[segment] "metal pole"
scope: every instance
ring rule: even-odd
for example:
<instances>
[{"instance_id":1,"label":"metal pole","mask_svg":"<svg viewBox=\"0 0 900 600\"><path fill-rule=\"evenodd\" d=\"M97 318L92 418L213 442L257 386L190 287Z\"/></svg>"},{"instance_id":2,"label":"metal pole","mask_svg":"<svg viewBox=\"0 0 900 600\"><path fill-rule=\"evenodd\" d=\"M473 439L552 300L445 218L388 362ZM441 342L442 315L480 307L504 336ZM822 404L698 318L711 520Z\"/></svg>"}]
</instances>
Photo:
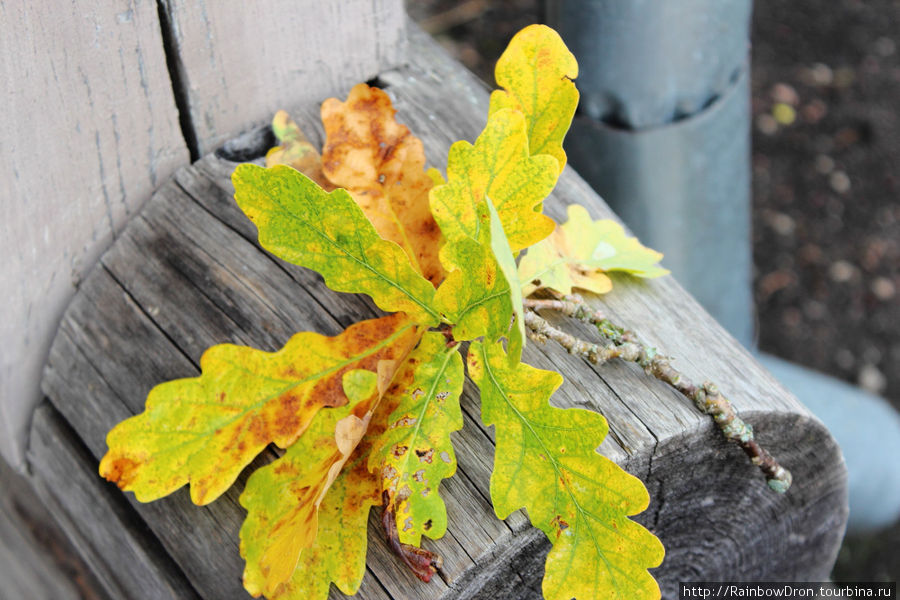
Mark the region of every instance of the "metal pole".
<instances>
[{"instance_id":1,"label":"metal pole","mask_svg":"<svg viewBox=\"0 0 900 600\"><path fill-rule=\"evenodd\" d=\"M687 289L746 347L753 341L751 284L748 43L752 0L550 0L547 19L556 26L580 63L578 83L583 102L566 142L571 163L600 194L643 242L665 253L664 263Z\"/></svg>"},{"instance_id":2,"label":"metal pole","mask_svg":"<svg viewBox=\"0 0 900 600\"><path fill-rule=\"evenodd\" d=\"M749 349L753 344L751 289L749 74L748 45L752 0L547 0L547 22L556 27L580 63L578 85L583 98L565 146L572 164L643 241L666 254L663 262L712 315ZM900 462L876 458L896 456L900 447L900 416L887 402L844 383L764 354L757 357L829 426L842 448L849 471L850 530L863 531L885 526L900 518Z\"/></svg>"}]
</instances>

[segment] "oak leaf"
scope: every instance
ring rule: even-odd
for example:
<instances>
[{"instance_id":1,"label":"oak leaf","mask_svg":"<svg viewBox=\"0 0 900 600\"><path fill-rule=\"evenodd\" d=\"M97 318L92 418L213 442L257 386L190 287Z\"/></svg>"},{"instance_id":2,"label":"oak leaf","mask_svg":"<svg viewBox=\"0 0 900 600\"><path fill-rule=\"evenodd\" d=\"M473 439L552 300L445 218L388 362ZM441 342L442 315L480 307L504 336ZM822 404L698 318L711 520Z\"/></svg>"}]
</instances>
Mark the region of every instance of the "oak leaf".
<instances>
[{"instance_id":1,"label":"oak leaf","mask_svg":"<svg viewBox=\"0 0 900 600\"><path fill-rule=\"evenodd\" d=\"M568 207L568 221L555 229L549 237L530 248L519 264L519 279L523 284L523 295L528 295L541 288L551 289L562 294L570 294L574 286L599 294L607 293L612 287L612 283L606 272L620 271L644 278L653 278L666 275L669 271L657 265L664 255L641 245L636 238L628 236L622 226L612 220L604 219L593 221L584 206L573 204Z\"/></svg>"},{"instance_id":2,"label":"oak leaf","mask_svg":"<svg viewBox=\"0 0 900 600\"><path fill-rule=\"evenodd\" d=\"M641 482L595 451L609 431L603 416L580 408L560 409L549 405L549 398L563 380L558 373L537 369L521 362L511 366L500 344L471 343L467 359L468 373L481 391L483 422L495 426L496 447L489 491L496 514L501 520L516 510L525 508L532 523L547 535L553 546L547 558L542 588L545 600L565 600L603 597L623 600L656 599L661 596L658 586L647 570L660 564L664 553L661 542L642 526L627 518L648 508L649 495Z\"/></svg>"},{"instance_id":3,"label":"oak leaf","mask_svg":"<svg viewBox=\"0 0 900 600\"><path fill-rule=\"evenodd\" d=\"M292 167L309 177L325 190L330 191L336 187L324 176L322 165L322 158L318 150L308 139L299 127L284 110L279 110L275 115L272 122L272 130L280 144L268 151L265 158L266 166L271 167L277 164L284 164Z\"/></svg>"},{"instance_id":4,"label":"oak leaf","mask_svg":"<svg viewBox=\"0 0 900 600\"><path fill-rule=\"evenodd\" d=\"M530 25L516 34L497 62L495 69L495 80L504 89L493 91L490 100L489 115L505 109L515 109L524 114L527 122L527 134L530 155L546 154L555 157L558 163L558 173L561 173L566 163L566 155L562 147L563 138L568 130L578 104L579 94L573 81L578 75L577 61L554 30L544 25Z\"/></svg>"},{"instance_id":5,"label":"oak leaf","mask_svg":"<svg viewBox=\"0 0 900 600\"><path fill-rule=\"evenodd\" d=\"M449 270L456 266L448 254L452 245L466 237L480 242L482 221L479 217L478 207L488 195L496 209L512 250L516 252L542 239L551 233L554 227L554 221L540 212L540 207L555 185L558 174L558 162L550 155L532 156L529 152L525 118L522 113L514 110L502 110L490 115L484 130L473 145L465 141L456 142L450 147L447 170L447 182L432 189L430 196L431 209L447 241L441 252L442 263Z\"/></svg>"},{"instance_id":6,"label":"oak leaf","mask_svg":"<svg viewBox=\"0 0 900 600\"><path fill-rule=\"evenodd\" d=\"M332 582L345 594L352 595L358 591L366 571L365 565L368 537L368 519L370 508L381 504L380 483L377 476L368 472L366 461L369 446L364 439L327 492L319 508L317 535L312 545L301 553L292 576L267 596L268 600L327 600Z\"/></svg>"},{"instance_id":7,"label":"oak leaf","mask_svg":"<svg viewBox=\"0 0 900 600\"><path fill-rule=\"evenodd\" d=\"M510 287L509 300L512 306L513 311L511 328L513 332L508 336L509 342L509 354L511 361L519 362L525 343L525 327L523 309L523 298L519 281L515 259L498 214L490 198L486 196L485 203L489 213L490 233L490 244L499 267Z\"/></svg>"},{"instance_id":8,"label":"oak leaf","mask_svg":"<svg viewBox=\"0 0 900 600\"><path fill-rule=\"evenodd\" d=\"M133 491L138 501L147 502L166 495L190 482L191 499L197 504L208 504L224 492L234 481L242 469L270 442L287 449L302 434L320 408L341 406L347 403L341 379L348 370L365 369L377 374L380 361L397 361L406 355L420 336L414 323L401 313L355 324L334 338L308 332L295 334L281 350L272 353L230 344L213 346L201 356L201 376L161 383L148 394L145 411L116 425L107 436L108 451L100 462L100 474L127 491Z\"/></svg>"},{"instance_id":9,"label":"oak leaf","mask_svg":"<svg viewBox=\"0 0 900 600\"><path fill-rule=\"evenodd\" d=\"M237 203L259 230L260 245L285 261L315 270L322 275L327 286L336 291L369 294L380 308L388 312L403 311L421 325L436 325L441 318L432 305L435 291L433 285L413 267L404 251L395 243L382 239L348 192L340 188L328 193L303 174L281 164L268 169L250 163L237 166L232 176Z\"/></svg>"},{"instance_id":10,"label":"oak leaf","mask_svg":"<svg viewBox=\"0 0 900 600\"><path fill-rule=\"evenodd\" d=\"M333 97L322 104L321 112L326 138L323 154L324 172L331 182L349 191L382 238L395 242L403 248L418 271L436 286L445 277L439 258L439 251L443 242L441 233L430 211L428 195L434 184L432 176L425 172L425 155L422 142L412 134L408 128L395 120L395 110L388 95L379 89L358 83L351 91L345 103Z\"/></svg>"},{"instance_id":11,"label":"oak leaf","mask_svg":"<svg viewBox=\"0 0 900 600\"><path fill-rule=\"evenodd\" d=\"M379 474L395 515L400 542L419 546L423 534L433 539L443 536L447 526L446 508L439 492L440 481L453 475L456 469L456 460L449 434L462 428L463 420L459 402L464 377L462 359L456 347L448 347L444 335L429 331L397 372L386 399L397 405L388 420L388 428L375 444L369 459L369 469Z\"/></svg>"},{"instance_id":12,"label":"oak leaf","mask_svg":"<svg viewBox=\"0 0 900 600\"><path fill-rule=\"evenodd\" d=\"M326 494L366 432L373 412L384 390L378 383L379 376L371 371L361 369L346 372L343 377L343 389L349 401L345 406L320 410L302 436L279 459L255 471L248 480L239 502L249 512L240 531L242 556L246 561L243 586L253 595L264 593L271 599L281 585L291 578L303 552L314 544L318 530L318 513ZM395 369L394 361L381 361L378 366L384 379Z\"/></svg>"},{"instance_id":13,"label":"oak leaf","mask_svg":"<svg viewBox=\"0 0 900 600\"><path fill-rule=\"evenodd\" d=\"M483 336L491 342L507 336L511 346L520 352L525 343L518 323L514 323L517 308L513 303L513 287L507 279L490 244L489 224L484 226L486 243L480 243L470 238L465 238L452 245L451 259L457 266L437 290L433 304L448 322L453 323L453 335L456 340L469 341ZM482 202L480 210L487 214L486 203Z\"/></svg>"}]
</instances>

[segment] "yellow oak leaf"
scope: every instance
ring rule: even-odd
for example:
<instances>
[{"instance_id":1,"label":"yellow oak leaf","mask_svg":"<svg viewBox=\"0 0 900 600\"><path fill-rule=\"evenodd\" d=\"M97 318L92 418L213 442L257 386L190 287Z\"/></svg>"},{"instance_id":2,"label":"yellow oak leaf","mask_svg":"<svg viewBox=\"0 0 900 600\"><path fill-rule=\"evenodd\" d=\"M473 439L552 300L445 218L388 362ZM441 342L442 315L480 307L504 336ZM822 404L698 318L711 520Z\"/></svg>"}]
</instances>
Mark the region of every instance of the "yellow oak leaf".
<instances>
[{"instance_id":1,"label":"yellow oak leaf","mask_svg":"<svg viewBox=\"0 0 900 600\"><path fill-rule=\"evenodd\" d=\"M488 241L487 245L467 237L452 245L452 260L459 267L452 271L438 289L433 303L448 322L453 323L453 335L456 340L466 341L484 337L491 342L506 336L512 346L520 354L524 344L521 329L514 321L515 311L512 289Z\"/></svg>"},{"instance_id":2,"label":"yellow oak leaf","mask_svg":"<svg viewBox=\"0 0 900 600\"><path fill-rule=\"evenodd\" d=\"M292 167L309 177L325 190L330 191L336 187L325 177L322 168L322 158L318 151L284 110L279 110L273 118L272 129L280 145L272 148L268 151L265 158L267 167L271 167L277 164L284 164Z\"/></svg>"},{"instance_id":3,"label":"yellow oak leaf","mask_svg":"<svg viewBox=\"0 0 900 600\"><path fill-rule=\"evenodd\" d=\"M449 271L455 266L448 255L453 244L465 238L481 241L482 237L478 207L488 195L496 209L512 251L516 252L542 239L551 233L555 225L554 221L540 212L540 207L555 185L559 173L556 159L548 155L531 156L529 152L525 118L522 113L514 110L501 110L490 115L484 130L473 145L465 141L456 142L450 148L447 170L447 183L433 188L430 195L431 209L447 241L441 252L442 263Z\"/></svg>"},{"instance_id":4,"label":"yellow oak leaf","mask_svg":"<svg viewBox=\"0 0 900 600\"><path fill-rule=\"evenodd\" d=\"M161 498L189 482L192 501L205 505L221 495L234 481L242 469L270 442L287 449L302 434L320 408L343 406L348 402L341 379L346 372L362 368L377 374L380 361L400 361L416 343L420 334L414 323L401 313L357 323L333 338L309 332L295 334L280 351L270 353L231 344L212 346L201 357L201 376L159 384L148 395L145 411L118 424L107 434L108 451L100 462L100 474L143 502Z\"/></svg>"},{"instance_id":5,"label":"yellow oak leaf","mask_svg":"<svg viewBox=\"0 0 900 600\"><path fill-rule=\"evenodd\" d=\"M400 542L419 546L423 534L435 540L444 535L447 525L446 507L438 492L441 481L456 472L456 460L449 434L462 428L463 422L459 401L464 379L462 360L456 346L448 347L444 335L429 331L400 368L387 395L397 406L388 419L388 428L375 444L369 459L369 468L382 477L382 486L395 513Z\"/></svg>"},{"instance_id":6,"label":"yellow oak leaf","mask_svg":"<svg viewBox=\"0 0 900 600\"><path fill-rule=\"evenodd\" d=\"M555 30L543 25L530 25L516 34L496 64L495 75L497 83L504 90L496 90L491 94L489 114L506 109L514 109L522 112L526 119L530 155L547 154L557 159L560 174L566 163L566 155L562 147L563 138L568 130L578 104L579 94L573 81L578 76L578 66L576 60Z\"/></svg>"},{"instance_id":7,"label":"yellow oak leaf","mask_svg":"<svg viewBox=\"0 0 900 600\"><path fill-rule=\"evenodd\" d=\"M441 320L433 306L434 286L413 267L404 251L395 243L381 238L365 215L347 191L339 188L328 194L306 176L287 166L277 165L268 169L250 163L237 166L232 176L237 204L258 228L260 244L266 249L286 261L315 270L322 275L327 286L336 291L368 294L380 308L388 312L403 311L420 324L432 326Z\"/></svg>"},{"instance_id":8,"label":"yellow oak leaf","mask_svg":"<svg viewBox=\"0 0 900 600\"><path fill-rule=\"evenodd\" d=\"M324 495L318 507L316 535L311 544L301 550L294 569L289 578L266 594L268 600L327 600L331 581L347 595L357 593L365 572L369 507L382 505L381 476L370 472L367 465L372 449L387 428L388 416L396 410L401 395L383 389L390 384L383 376L379 381L379 392L385 392L376 405L364 436ZM317 455L342 461L343 451L337 443L337 425L346 419L347 408L342 408L321 411L320 437L311 436L309 442L304 441L315 425L278 461L270 465L272 472L263 477L273 480L278 494L256 494L252 501L245 492L241 499L242 504L254 506L257 514L250 513L242 529L242 554L248 562L245 572L245 587L253 594L261 593L265 584L260 567L251 566L265 551L251 545L264 540L274 514L289 514L296 502L288 492L298 487L292 480L301 472L318 470L320 476L324 470L310 453L316 453L320 443L325 449ZM292 459L289 468L274 467L289 455ZM321 416L327 412L335 412L333 416ZM330 432L335 435L334 441L329 438ZM301 481L309 478L299 474Z\"/></svg>"},{"instance_id":9,"label":"yellow oak leaf","mask_svg":"<svg viewBox=\"0 0 900 600\"><path fill-rule=\"evenodd\" d=\"M291 578L303 551L313 545L318 531L318 515L322 501L367 430L372 414L384 390L379 388L377 375L371 371L361 369L345 372L342 387L349 401L345 406L320 410L302 436L278 460L252 473L240 498L241 505L249 512L241 529L241 555L245 558L244 587L253 595L265 594L271 598L279 586ZM378 370L394 371L395 361L381 361Z\"/></svg>"},{"instance_id":10,"label":"yellow oak leaf","mask_svg":"<svg viewBox=\"0 0 900 600\"><path fill-rule=\"evenodd\" d=\"M364 576L367 545L367 527L370 508L381 504L381 491L378 478L367 471L365 442L362 442L326 494L319 508L317 535L312 545L301 553L292 576L272 593L265 596L270 600L325 600L329 597L330 585L332 581L344 594L352 595L357 592Z\"/></svg>"},{"instance_id":11,"label":"yellow oak leaf","mask_svg":"<svg viewBox=\"0 0 900 600\"><path fill-rule=\"evenodd\" d=\"M523 294L527 296L540 288L552 289L562 294L570 294L574 286L599 294L607 293L612 287L612 283L606 272L620 271L644 278L655 278L670 272L657 265L664 255L641 245L636 238L628 236L621 225L609 219L593 221L584 206L573 204L568 207L568 221L555 229L549 237L530 248L519 264L519 279L523 286Z\"/></svg>"},{"instance_id":12,"label":"yellow oak leaf","mask_svg":"<svg viewBox=\"0 0 900 600\"><path fill-rule=\"evenodd\" d=\"M395 110L388 95L381 90L364 84L353 87L345 103L333 97L322 104L321 112L326 138L323 154L324 172L331 182L349 191L382 238L395 242L403 248L418 271L436 286L445 277L439 258L439 251L443 242L441 232L430 211L428 195L434 184L432 176L425 172L425 155L422 142L412 134L408 128L395 120Z\"/></svg>"},{"instance_id":13,"label":"yellow oak leaf","mask_svg":"<svg viewBox=\"0 0 900 600\"><path fill-rule=\"evenodd\" d=\"M364 576L367 545L367 527L370 508L381 504L381 491L378 478L366 469L367 447L363 441L327 492L318 510L318 534L311 546L301 553L292 576L272 593L265 596L270 600L325 600L329 597L330 585L332 581L344 594L351 595L357 592Z\"/></svg>"},{"instance_id":14,"label":"yellow oak leaf","mask_svg":"<svg viewBox=\"0 0 900 600\"><path fill-rule=\"evenodd\" d=\"M659 599L660 589L648 570L662 563L664 552L661 542L651 533L628 517L646 509L650 498L642 482L596 451L609 429L603 416L581 408L562 409L551 406L548 399L563 381L559 373L540 370L520 362L511 366L500 344L471 343L467 358L468 374L480 389L483 422L495 426L496 447L490 485L491 498L497 516L502 519L524 507L533 525L544 531L553 545L546 562L542 587L545 600L587 599L600 597L621 600Z\"/></svg>"}]
</instances>

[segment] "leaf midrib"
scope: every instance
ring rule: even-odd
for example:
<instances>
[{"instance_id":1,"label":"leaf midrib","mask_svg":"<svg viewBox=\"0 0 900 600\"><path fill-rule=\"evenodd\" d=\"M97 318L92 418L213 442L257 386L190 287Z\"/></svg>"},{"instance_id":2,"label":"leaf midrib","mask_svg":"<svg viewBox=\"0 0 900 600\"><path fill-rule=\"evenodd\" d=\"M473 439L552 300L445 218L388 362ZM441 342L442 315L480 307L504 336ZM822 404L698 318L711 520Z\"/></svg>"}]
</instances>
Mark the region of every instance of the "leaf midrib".
<instances>
[{"instance_id":1,"label":"leaf midrib","mask_svg":"<svg viewBox=\"0 0 900 600\"><path fill-rule=\"evenodd\" d=\"M482 361L490 377L492 383L509 408L524 425L535 439L537 440L554 469L557 479L567 482L555 457L534 429L529 421L513 404L493 372L485 352L482 352ZM586 527L598 555L604 561L617 593L621 598L620 588L613 573L614 568L601 549L590 527ZM563 486L578 511L580 518L591 518L591 514L583 508L566 482Z\"/></svg>"},{"instance_id":2,"label":"leaf midrib","mask_svg":"<svg viewBox=\"0 0 900 600\"><path fill-rule=\"evenodd\" d=\"M382 273L369 263L366 254L366 250L361 248L364 260L361 260L342 247L300 215L281 202L279 197L271 193L269 189L263 187L263 191L273 204L278 206L281 211L292 219L299 222L338 251L372 273L380 280L399 291L425 311L429 315L439 323L441 318L438 312L407 289L402 285ZM365 221L371 225L367 218L346 190L345 190L352 204L351 211L356 208ZM394 243L380 237L376 231L373 235L377 238L375 244L368 246L371 248L380 241L389 244ZM398 245L394 245L406 256L406 252ZM357 227L357 237L360 232ZM412 269L415 274L421 276ZM328 194L329 198L333 192Z\"/></svg>"}]
</instances>

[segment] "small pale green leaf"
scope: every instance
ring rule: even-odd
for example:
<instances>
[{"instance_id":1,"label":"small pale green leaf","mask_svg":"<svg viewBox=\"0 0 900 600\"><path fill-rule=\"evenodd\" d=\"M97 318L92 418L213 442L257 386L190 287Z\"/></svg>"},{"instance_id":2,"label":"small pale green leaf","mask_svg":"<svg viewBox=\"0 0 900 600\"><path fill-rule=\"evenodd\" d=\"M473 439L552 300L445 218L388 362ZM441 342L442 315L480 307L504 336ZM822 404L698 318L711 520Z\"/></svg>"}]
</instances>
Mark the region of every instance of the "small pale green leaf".
<instances>
[{"instance_id":1,"label":"small pale green leaf","mask_svg":"<svg viewBox=\"0 0 900 600\"><path fill-rule=\"evenodd\" d=\"M352 405L361 402L370 397L376 392L378 384L378 375L374 372L363 369L356 369L345 372L342 378L342 389Z\"/></svg>"},{"instance_id":2,"label":"small pale green leaf","mask_svg":"<svg viewBox=\"0 0 900 600\"><path fill-rule=\"evenodd\" d=\"M456 469L456 460L449 434L462 428L463 422L459 401L464 379L462 360L457 347L447 347L446 338L438 332L428 332L399 369L384 400L398 403L388 420L388 428L375 445L369 460L370 469L380 474L383 487L395 512L400 542L419 546L422 534L435 540L444 535L447 525L446 508L438 490L442 480L453 475Z\"/></svg>"},{"instance_id":3,"label":"small pale green leaf","mask_svg":"<svg viewBox=\"0 0 900 600\"><path fill-rule=\"evenodd\" d=\"M568 130L578 104L579 95L573 80L578 76L578 66L575 58L554 30L544 25L530 25L516 34L498 61L495 68L495 78L503 90L494 91L491 96L489 114L506 109L514 109L522 112L526 119L530 155L547 154L557 159L560 174L566 163L566 155L562 147L563 138Z\"/></svg>"},{"instance_id":4,"label":"small pale green leaf","mask_svg":"<svg viewBox=\"0 0 900 600\"><path fill-rule=\"evenodd\" d=\"M453 338L462 341L471 340L482 336L492 341L508 336L511 344L522 346L522 341L513 339L519 335L519 327L512 327L514 311L512 300L512 290L490 246L465 238L454 244L452 259L457 266L437 290L434 306L441 312L447 322L453 323ZM489 233L484 237L489 245ZM489 225L485 225L485 231L489 231Z\"/></svg>"},{"instance_id":5,"label":"small pale green leaf","mask_svg":"<svg viewBox=\"0 0 900 600\"><path fill-rule=\"evenodd\" d=\"M237 203L258 228L262 246L277 256L289 262L315 270L323 276L326 284L336 291L367 294L385 311L403 311L420 324L436 325L440 318L432 306L434 286L414 269L402 248L381 238L349 193L342 189L326 192L308 178L294 169L281 165L268 169L251 164L242 164L237 167L232 177Z\"/></svg>"},{"instance_id":6,"label":"small pale green leaf","mask_svg":"<svg viewBox=\"0 0 900 600\"><path fill-rule=\"evenodd\" d=\"M270 149L266 155L266 166L271 167L277 164L283 164L291 166L307 176L328 192L336 187L326 178L322 170L322 160L318 151L306 137L295 122L291 119L286 111L280 109L275 115L272 122L272 130L280 144Z\"/></svg>"},{"instance_id":7,"label":"small pale green leaf","mask_svg":"<svg viewBox=\"0 0 900 600\"><path fill-rule=\"evenodd\" d=\"M500 344L471 343L468 355L468 374L480 389L484 424L496 427L496 446L489 492L498 518L506 518L511 512L525 507L531 522L548 536L553 546L547 558L543 586L545 600L605 598L620 600L659 599L661 590L647 570L660 565L665 551L657 537L627 517L647 509L650 497L640 481L595 451L609 431L605 419L597 413L581 409L560 409L549 405L549 398L563 380L558 373L540 370L520 362L511 366Z\"/></svg>"},{"instance_id":8,"label":"small pale green leaf","mask_svg":"<svg viewBox=\"0 0 900 600\"><path fill-rule=\"evenodd\" d=\"M613 286L606 272L619 271L643 278L654 278L670 273L657 264L662 258L662 254L643 246L636 238L627 236L622 226L610 219L593 221L584 206L573 204L568 207L568 221L557 228L549 237L532 247L520 261L518 272L525 296L539 288L552 289L563 294L570 294L574 286L600 294L608 292Z\"/></svg>"},{"instance_id":9,"label":"small pale green leaf","mask_svg":"<svg viewBox=\"0 0 900 600\"><path fill-rule=\"evenodd\" d=\"M519 331L510 337L509 356L512 361L516 362L520 360L525 341L525 329L523 309L523 300L514 257L498 214L490 198L485 195L485 204L490 216L490 244L498 264L510 287L510 293L509 298L512 305L514 322L513 327Z\"/></svg>"}]
</instances>

